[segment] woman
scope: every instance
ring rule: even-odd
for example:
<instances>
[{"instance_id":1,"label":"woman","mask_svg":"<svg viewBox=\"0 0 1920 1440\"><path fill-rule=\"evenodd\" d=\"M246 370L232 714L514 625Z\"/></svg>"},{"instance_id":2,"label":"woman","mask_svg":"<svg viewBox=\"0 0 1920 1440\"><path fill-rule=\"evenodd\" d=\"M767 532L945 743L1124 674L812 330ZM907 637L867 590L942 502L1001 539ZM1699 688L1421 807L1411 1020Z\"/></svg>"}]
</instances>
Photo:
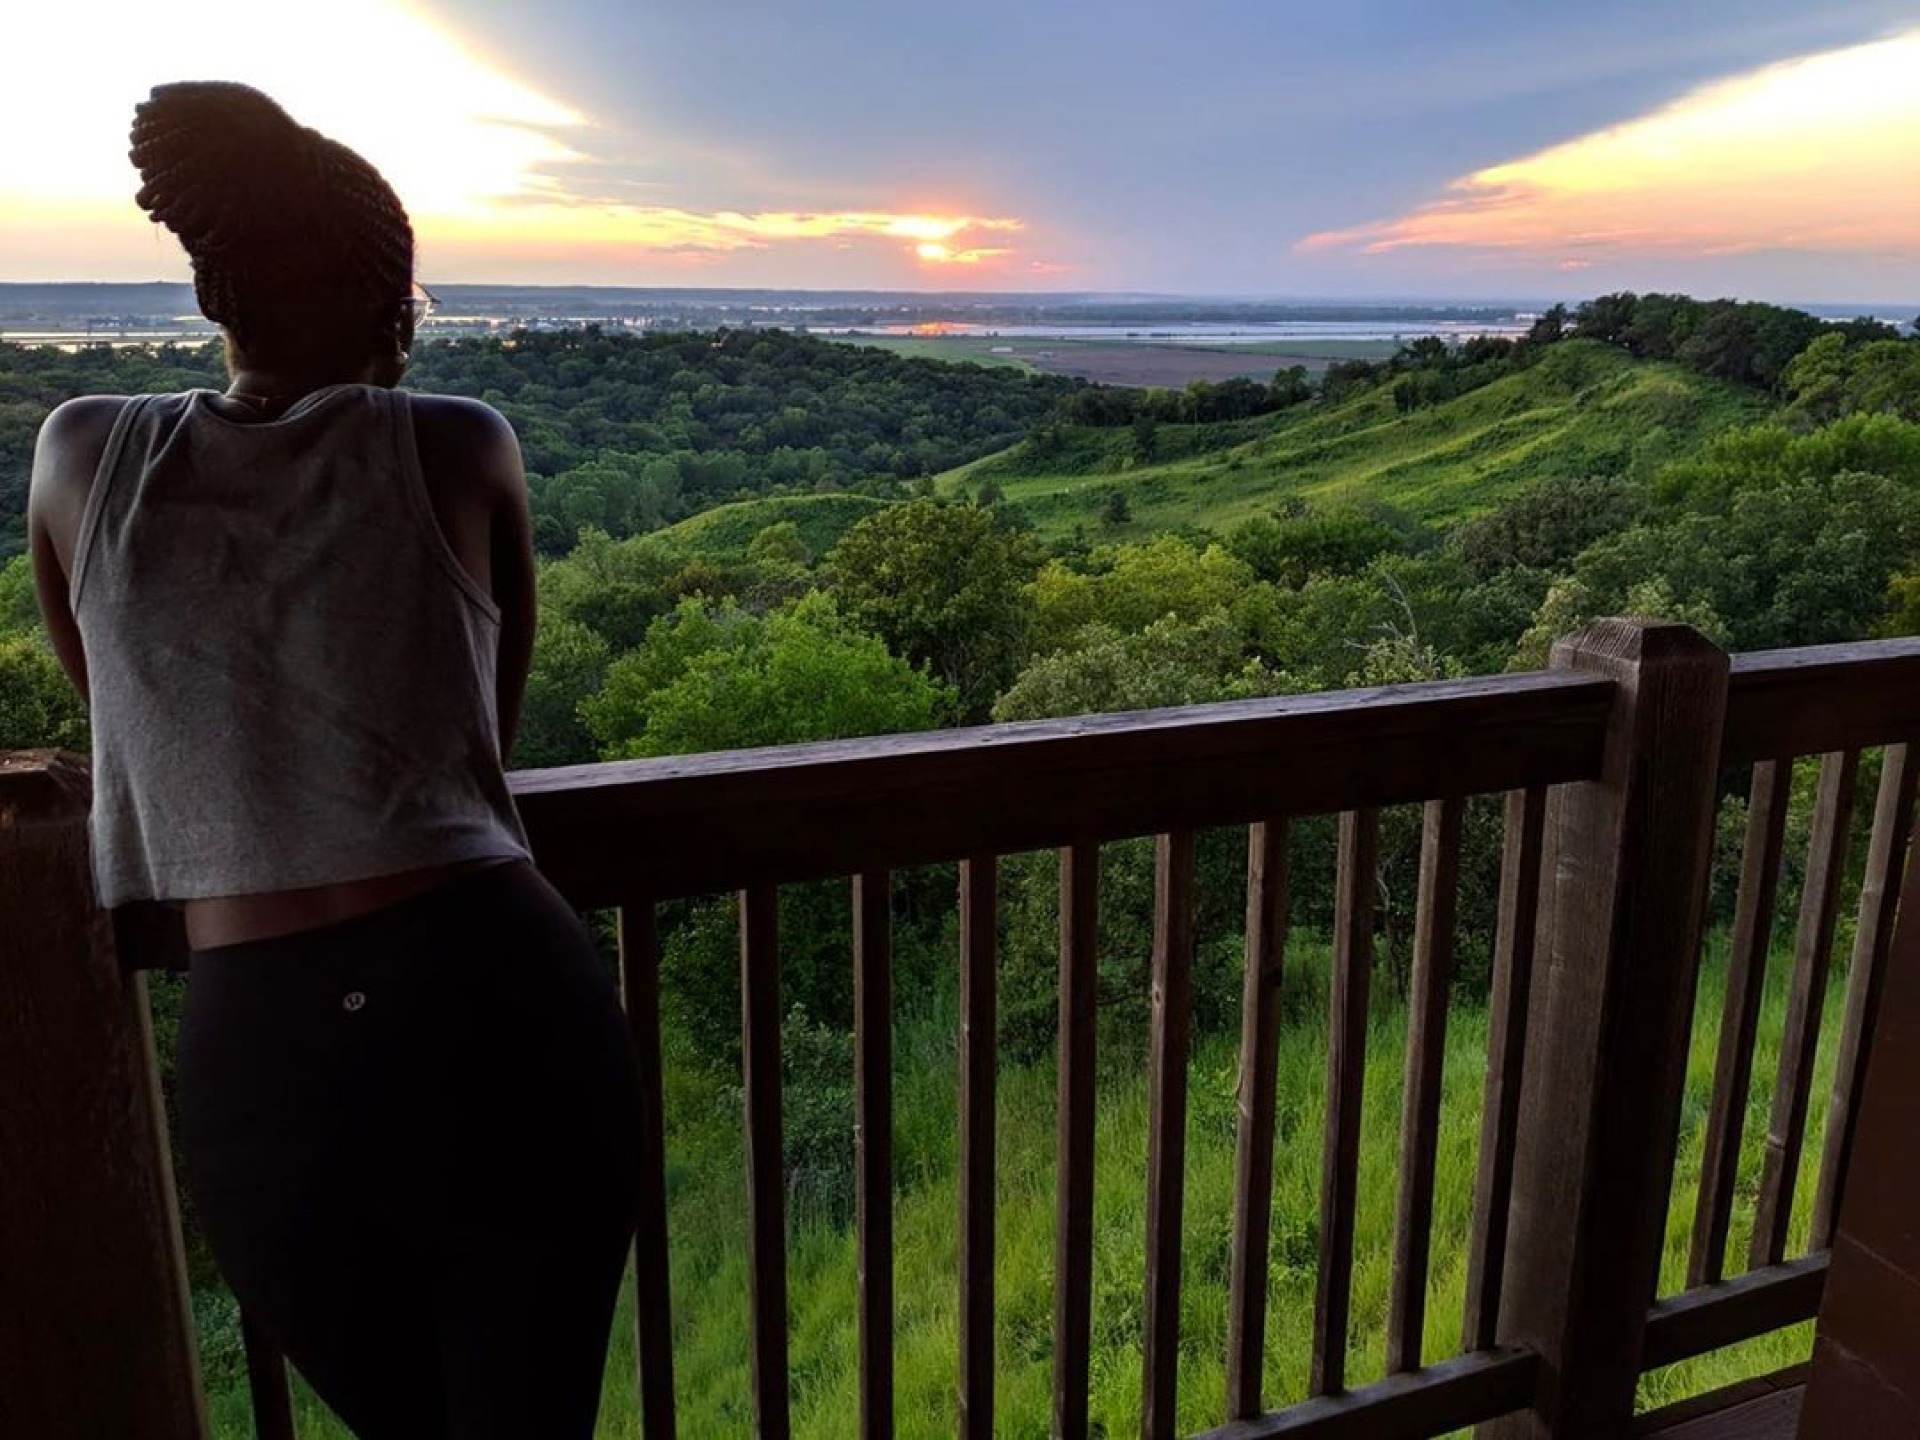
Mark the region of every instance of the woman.
<instances>
[{"instance_id":1,"label":"woman","mask_svg":"<svg viewBox=\"0 0 1920 1440\"><path fill-rule=\"evenodd\" d=\"M100 903L178 902L193 953L178 1059L186 1179L207 1241L243 1306L351 1428L363 1437L589 1437L632 1216L636 1073L612 985L575 916L533 869L503 775L532 644L532 563L522 461L507 423L477 401L398 393L416 323L412 230L400 202L372 166L244 86L195 82L160 87L137 109L132 148L142 207L181 238L202 311L222 326L232 383L224 393L79 398L48 418L36 448L29 521L40 601L57 654L90 705L94 729L93 870Z\"/></svg>"}]
</instances>

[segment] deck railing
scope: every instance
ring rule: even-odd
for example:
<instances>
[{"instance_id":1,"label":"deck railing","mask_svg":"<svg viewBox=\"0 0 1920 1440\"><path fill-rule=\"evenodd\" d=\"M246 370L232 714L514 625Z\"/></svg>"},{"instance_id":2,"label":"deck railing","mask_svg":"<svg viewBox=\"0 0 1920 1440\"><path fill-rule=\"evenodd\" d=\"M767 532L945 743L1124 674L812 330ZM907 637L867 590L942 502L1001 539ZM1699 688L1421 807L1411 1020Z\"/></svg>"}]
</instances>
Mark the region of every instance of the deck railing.
<instances>
[{"instance_id":1,"label":"deck railing","mask_svg":"<svg viewBox=\"0 0 1920 1440\"><path fill-rule=\"evenodd\" d=\"M910 866L959 861L960 971L957 1429L968 1437L993 1433L997 887L1000 858L1045 847L1060 850L1057 1203L1052 1363L1054 1433L1089 1434L1099 845L1155 835L1141 1433L1175 1436L1197 830L1250 826L1236 1177L1221 1437L1431 1435L1475 1425L1490 1437L1617 1435L1629 1421L1641 1373L1816 1314L1912 819L1917 772L1905 744L1920 734L1920 643L1899 641L1729 658L1682 625L1609 620L1562 644L1545 673L527 773L513 783L543 868L577 905L616 908L625 1002L645 1084L635 1296L642 1426L650 1440L675 1434L656 906L678 897L738 890L755 1433L786 1436L790 1417L777 886L841 876L852 884L860 1434L893 1434L891 876ZM1317 1292L1308 1397L1276 1410L1263 1387L1290 822L1339 815ZM1380 809L1424 806L1384 1379L1354 1388L1347 1375ZM1461 1352L1425 1353L1435 1162L1467 801L1503 796L1505 827ZM0 771L0 958L13 985L52 990L127 972L165 960L152 940L123 933L120 959L85 903L84 788L26 760ZM96 1165L62 1218L147 1242L134 1348L146 1347L124 1436L197 1436L200 1421L150 1072L109 1079L140 1166ZM1658 1295L1721 776L1751 765L1751 802L1687 1289ZM1729 1220L1794 756L1823 755L1758 1219L1746 1272L1725 1279ZM1884 746L1809 1254L1786 1254L1860 751ZM26 1112L0 1143L0 1195L0 1220L48 1217L55 1177L88 1171L54 1104ZM292 1435L284 1378L263 1346L250 1348L259 1433ZM152 1048L110 995L65 1025L107 1034L138 1071ZM0 1018L0 1083L45 1064L66 1031L10 1033ZM73 1353L43 1389L83 1406L104 1373ZM0 1256L31 1280L49 1264L1 1224Z\"/></svg>"}]
</instances>

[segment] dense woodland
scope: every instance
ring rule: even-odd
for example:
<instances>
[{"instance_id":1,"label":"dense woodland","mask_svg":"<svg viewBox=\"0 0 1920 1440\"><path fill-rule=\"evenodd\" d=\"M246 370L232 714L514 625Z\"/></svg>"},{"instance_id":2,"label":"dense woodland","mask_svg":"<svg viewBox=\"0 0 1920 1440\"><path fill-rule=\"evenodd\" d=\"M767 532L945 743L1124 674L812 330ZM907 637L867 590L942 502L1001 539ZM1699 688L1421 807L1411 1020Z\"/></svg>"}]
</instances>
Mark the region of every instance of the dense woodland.
<instances>
[{"instance_id":1,"label":"dense woodland","mask_svg":"<svg viewBox=\"0 0 1920 1440\"><path fill-rule=\"evenodd\" d=\"M1619 294L1549 314L1519 341L1415 342L1392 360L1165 392L1112 390L985 367L950 366L767 331L634 337L588 331L426 345L411 383L488 399L513 421L526 452L539 547L541 619L515 765L527 767L1420 680L1542 665L1553 639L1604 613L1672 615L1736 651L1920 631L1920 341L1878 321L1831 323L1775 306ZM789 1045L788 1175L798 1225L831 1249L851 1213L848 916L844 885L787 888L781 918ZM18 551L27 460L38 419L65 394L219 384L217 355L200 350L0 350L0 557ZM686 1092L723 1109L738 1049L737 959L730 902L685 903L667 916L667 1003ZM1013 857L1003 878L1001 1037L1009 1065L1048 1065L1054 1022L1056 868L1050 856ZM934 1112L950 1084L951 872L904 876L897 899L899 994L929 997L902 1046ZM0 564L0 747L86 743L86 722L37 632L25 557ZM1152 857L1142 842L1109 847L1101 898L1103 1049L1137 1057L1146 1011ZM1237 1021L1245 836L1204 836L1196 1015L1204 1057L1217 1056ZM1389 814L1380 863L1380 954L1388 980L1405 975L1418 851L1417 816ZM1469 1007L1484 980L1499 833L1490 809L1470 815L1461 986ZM1332 883L1330 846L1305 823L1292 901L1302 934L1324 933ZM682 1124L687 1154L721 1153L715 1110ZM238 1364L215 1299L208 1299L213 1364ZM930 1140L929 1173L950 1176L951 1154ZM714 1393L733 1382L716 1351Z\"/></svg>"}]
</instances>

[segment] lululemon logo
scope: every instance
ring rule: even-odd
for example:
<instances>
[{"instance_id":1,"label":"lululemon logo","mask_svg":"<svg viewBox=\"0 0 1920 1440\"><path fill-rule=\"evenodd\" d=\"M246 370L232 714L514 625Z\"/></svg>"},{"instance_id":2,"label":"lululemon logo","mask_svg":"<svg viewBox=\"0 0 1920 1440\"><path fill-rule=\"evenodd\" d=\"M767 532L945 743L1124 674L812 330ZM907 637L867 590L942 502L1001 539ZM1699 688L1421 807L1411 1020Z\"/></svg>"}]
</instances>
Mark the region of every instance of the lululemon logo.
<instances>
[{"instance_id":1,"label":"lululemon logo","mask_svg":"<svg viewBox=\"0 0 1920 1440\"><path fill-rule=\"evenodd\" d=\"M356 990L346 994L343 1000L343 1008L349 1012L356 1012L363 1008L366 1003L367 997L363 992Z\"/></svg>"}]
</instances>

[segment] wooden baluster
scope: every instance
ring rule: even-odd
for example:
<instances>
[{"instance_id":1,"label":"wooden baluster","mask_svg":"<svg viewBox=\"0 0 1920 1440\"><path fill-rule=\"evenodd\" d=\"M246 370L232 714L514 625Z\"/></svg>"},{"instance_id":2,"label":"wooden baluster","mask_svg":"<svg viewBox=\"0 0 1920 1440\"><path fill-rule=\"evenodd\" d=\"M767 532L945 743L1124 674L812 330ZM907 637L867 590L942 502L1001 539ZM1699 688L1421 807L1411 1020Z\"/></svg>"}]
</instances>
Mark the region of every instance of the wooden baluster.
<instances>
[{"instance_id":1,"label":"wooden baluster","mask_svg":"<svg viewBox=\"0 0 1920 1440\"><path fill-rule=\"evenodd\" d=\"M1376 810L1343 813L1340 820L1333 968L1330 990L1329 1079L1320 1215L1320 1253L1310 1385L1312 1395L1331 1395L1344 1391L1351 1288L1369 994L1373 956L1373 932L1379 821Z\"/></svg>"},{"instance_id":2,"label":"wooden baluster","mask_svg":"<svg viewBox=\"0 0 1920 1440\"><path fill-rule=\"evenodd\" d=\"M1251 1419L1263 1411L1264 1332L1267 1307L1279 1023L1287 926L1289 821L1277 820L1250 827L1240 1062L1237 1107L1235 1208L1230 1271L1229 1327L1226 1388L1229 1419Z\"/></svg>"},{"instance_id":3,"label":"wooden baluster","mask_svg":"<svg viewBox=\"0 0 1920 1440\"><path fill-rule=\"evenodd\" d=\"M617 911L617 936L625 1007L639 1074L638 1179L634 1273L636 1342L644 1440L670 1440L676 1430L672 1356L672 1338L663 1109L664 1081L660 1033L659 942L654 904L638 898Z\"/></svg>"},{"instance_id":4,"label":"wooden baluster","mask_svg":"<svg viewBox=\"0 0 1920 1440\"><path fill-rule=\"evenodd\" d=\"M1847 847L1859 752L1850 750L1823 757L1796 942L1793 982L1789 997L1774 1106L1768 1132L1749 1261L1752 1269L1780 1262L1784 1256L1806 1119Z\"/></svg>"},{"instance_id":5,"label":"wooden baluster","mask_svg":"<svg viewBox=\"0 0 1920 1440\"><path fill-rule=\"evenodd\" d=\"M997 1035L996 996L997 860L989 856L971 858L960 865L961 985L959 1165L961 1172L960 1221L960 1305L959 1428L962 1437L990 1440L993 1430L994 1380L995 1074Z\"/></svg>"},{"instance_id":6,"label":"wooden baluster","mask_svg":"<svg viewBox=\"0 0 1920 1440\"><path fill-rule=\"evenodd\" d=\"M1156 849L1156 895L1150 1035L1147 1223L1145 1255L1142 1434L1145 1440L1170 1440L1175 1435L1179 1330L1179 1304L1188 1064L1191 1036L1191 975L1194 947L1193 914L1196 839L1190 830L1159 836Z\"/></svg>"},{"instance_id":7,"label":"wooden baluster","mask_svg":"<svg viewBox=\"0 0 1920 1440\"><path fill-rule=\"evenodd\" d=\"M1090 1356L1097 995L1099 849L1091 843L1067 847L1060 852L1060 984L1058 1054L1058 1158L1054 1333L1053 1412L1055 1440L1085 1440L1089 1429Z\"/></svg>"},{"instance_id":8,"label":"wooden baluster","mask_svg":"<svg viewBox=\"0 0 1920 1440\"><path fill-rule=\"evenodd\" d=\"M1421 1368L1446 1032L1454 965L1455 928L1465 801L1457 798L1432 801L1425 807L1416 928L1409 1040L1405 1071L1400 1188L1398 1197L1386 1369L1392 1374Z\"/></svg>"},{"instance_id":9,"label":"wooden baluster","mask_svg":"<svg viewBox=\"0 0 1920 1440\"><path fill-rule=\"evenodd\" d=\"M241 1317L242 1338L255 1440L296 1440L296 1425L292 1407L288 1368L283 1357L271 1341L243 1310Z\"/></svg>"},{"instance_id":10,"label":"wooden baluster","mask_svg":"<svg viewBox=\"0 0 1920 1440\"><path fill-rule=\"evenodd\" d=\"M1730 665L1724 653L1686 625L1647 620L1603 620L1555 646L1552 664L1613 681L1614 698L1598 780L1554 786L1548 801L1538 960L1532 991L1497 1341L1538 1354L1541 1380L1529 1409L1481 1427L1482 1440L1592 1440L1624 1434L1631 1425L1647 1318L1657 1286L1678 1136L1692 1017Z\"/></svg>"},{"instance_id":11,"label":"wooden baluster","mask_svg":"<svg viewBox=\"0 0 1920 1440\"><path fill-rule=\"evenodd\" d=\"M1544 787L1512 792L1506 798L1503 851L1489 1021L1488 1057L1468 1263L1463 1345L1468 1351L1490 1348L1496 1339L1511 1197L1528 1006L1533 974L1542 873L1541 863L1547 793Z\"/></svg>"},{"instance_id":12,"label":"wooden baluster","mask_svg":"<svg viewBox=\"0 0 1920 1440\"><path fill-rule=\"evenodd\" d=\"M1850 968L1843 1027L1836 1057L1835 1074L1810 1235L1811 1250L1829 1248L1842 1195L1874 1026L1878 1011L1911 832L1920 759L1907 744L1885 748Z\"/></svg>"},{"instance_id":13,"label":"wooden baluster","mask_svg":"<svg viewBox=\"0 0 1920 1440\"><path fill-rule=\"evenodd\" d=\"M1717 1056L1687 1277L1690 1288L1722 1280L1768 953L1770 949L1785 827L1792 786L1792 761L1763 761L1754 766Z\"/></svg>"},{"instance_id":14,"label":"wooden baluster","mask_svg":"<svg viewBox=\"0 0 1920 1440\"><path fill-rule=\"evenodd\" d=\"M883 1440L894 1433L894 1296L892 1137L892 1032L890 876L884 871L853 878L854 944L854 987L856 1227L858 1232L860 1433L864 1440Z\"/></svg>"},{"instance_id":15,"label":"wooden baluster","mask_svg":"<svg viewBox=\"0 0 1920 1440\"><path fill-rule=\"evenodd\" d=\"M763 1440L783 1440L790 1432L784 1154L782 1136L782 1076L780 986L777 934L777 890L771 885L757 885L740 893L744 1101L747 1137L748 1246L752 1343L751 1356L756 1434Z\"/></svg>"}]
</instances>

